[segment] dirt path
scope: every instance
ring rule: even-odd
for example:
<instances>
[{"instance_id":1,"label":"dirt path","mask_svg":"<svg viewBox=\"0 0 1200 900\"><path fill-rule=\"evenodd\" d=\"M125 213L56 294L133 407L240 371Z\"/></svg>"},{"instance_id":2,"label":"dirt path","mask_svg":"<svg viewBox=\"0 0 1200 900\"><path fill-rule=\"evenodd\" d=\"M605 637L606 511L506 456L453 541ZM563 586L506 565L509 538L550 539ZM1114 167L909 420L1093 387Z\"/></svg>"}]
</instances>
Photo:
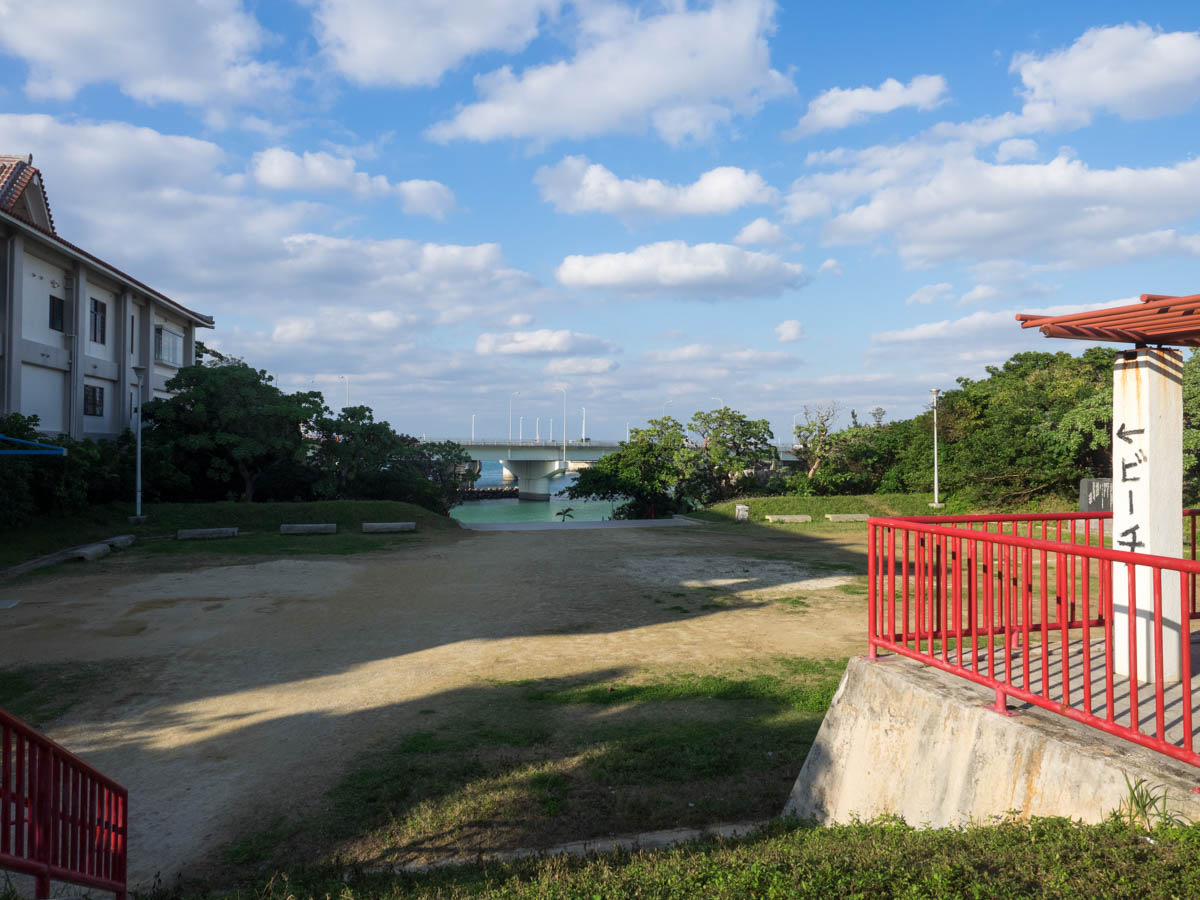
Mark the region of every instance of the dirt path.
<instances>
[{"instance_id":1,"label":"dirt path","mask_svg":"<svg viewBox=\"0 0 1200 900\"><path fill-rule=\"evenodd\" d=\"M862 536L853 528L812 538L729 535L700 528L467 534L441 542L361 557L235 561L186 570L182 561L126 554L79 575L37 579L0 590L0 599L17 604L0 612L6 637L4 665L108 661L111 675L87 689L87 699L49 727L50 735L131 789L130 885L144 886L158 871L169 879L247 828L260 827L286 808L311 801L370 743L414 726L421 709L459 704L483 681L658 670L707 671L757 658L792 655L826 658L862 650L862 598L837 589L865 570ZM806 608L775 602L803 595Z\"/></svg>"}]
</instances>

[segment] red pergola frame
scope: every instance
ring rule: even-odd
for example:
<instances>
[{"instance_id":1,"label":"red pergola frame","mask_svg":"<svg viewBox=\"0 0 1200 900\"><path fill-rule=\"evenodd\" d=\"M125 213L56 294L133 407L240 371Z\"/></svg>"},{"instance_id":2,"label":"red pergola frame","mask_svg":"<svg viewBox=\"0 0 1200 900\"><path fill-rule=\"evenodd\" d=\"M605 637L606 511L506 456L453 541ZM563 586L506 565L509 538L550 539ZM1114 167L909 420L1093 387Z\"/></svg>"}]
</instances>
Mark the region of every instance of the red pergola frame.
<instances>
[{"instance_id":1,"label":"red pergola frame","mask_svg":"<svg viewBox=\"0 0 1200 900\"><path fill-rule=\"evenodd\" d=\"M1200 295L1178 296L1143 294L1138 304L1057 316L1018 314L1016 318L1023 328L1037 327L1047 337L1123 343L1200 347Z\"/></svg>"}]
</instances>

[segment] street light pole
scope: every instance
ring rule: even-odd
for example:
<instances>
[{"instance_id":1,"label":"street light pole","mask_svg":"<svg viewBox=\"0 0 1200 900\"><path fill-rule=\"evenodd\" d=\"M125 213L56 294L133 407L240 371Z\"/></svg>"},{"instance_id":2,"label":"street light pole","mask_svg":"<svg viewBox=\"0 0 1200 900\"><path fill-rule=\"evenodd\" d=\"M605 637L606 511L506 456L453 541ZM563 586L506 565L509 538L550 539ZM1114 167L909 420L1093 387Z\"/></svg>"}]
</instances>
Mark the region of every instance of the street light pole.
<instances>
[{"instance_id":1,"label":"street light pole","mask_svg":"<svg viewBox=\"0 0 1200 900\"><path fill-rule=\"evenodd\" d=\"M474 443L476 434L475 431L476 414L472 412L471 421L471 439Z\"/></svg>"},{"instance_id":2,"label":"street light pole","mask_svg":"<svg viewBox=\"0 0 1200 900\"><path fill-rule=\"evenodd\" d=\"M938 449L937 404L940 389L930 389L933 399L933 442L934 464L934 501L930 506L934 508L941 508L945 505L940 502L939 492Z\"/></svg>"},{"instance_id":3,"label":"street light pole","mask_svg":"<svg viewBox=\"0 0 1200 900\"><path fill-rule=\"evenodd\" d=\"M523 421L524 417L519 415L519 429L518 440L523 442Z\"/></svg>"},{"instance_id":4,"label":"street light pole","mask_svg":"<svg viewBox=\"0 0 1200 900\"><path fill-rule=\"evenodd\" d=\"M665 418L666 416L666 407L672 403L673 403L673 400L666 400L662 405L662 417Z\"/></svg>"},{"instance_id":5,"label":"street light pole","mask_svg":"<svg viewBox=\"0 0 1200 900\"><path fill-rule=\"evenodd\" d=\"M586 406L581 407L581 414L582 418L581 423L581 441L586 441Z\"/></svg>"},{"instance_id":6,"label":"street light pole","mask_svg":"<svg viewBox=\"0 0 1200 900\"><path fill-rule=\"evenodd\" d=\"M517 396L521 393L518 390L510 393L509 399L508 422L508 439L510 443L512 439L512 401L513 397Z\"/></svg>"},{"instance_id":7,"label":"street light pole","mask_svg":"<svg viewBox=\"0 0 1200 900\"><path fill-rule=\"evenodd\" d=\"M718 408L723 408L724 406L722 399L719 397L710 397L718 403Z\"/></svg>"},{"instance_id":8,"label":"street light pole","mask_svg":"<svg viewBox=\"0 0 1200 900\"><path fill-rule=\"evenodd\" d=\"M140 523L143 519L142 506L143 487L142 482L142 415L143 393L143 374L147 369L142 366L135 366L134 370L137 376L136 413L136 453L135 476L135 520Z\"/></svg>"}]
</instances>

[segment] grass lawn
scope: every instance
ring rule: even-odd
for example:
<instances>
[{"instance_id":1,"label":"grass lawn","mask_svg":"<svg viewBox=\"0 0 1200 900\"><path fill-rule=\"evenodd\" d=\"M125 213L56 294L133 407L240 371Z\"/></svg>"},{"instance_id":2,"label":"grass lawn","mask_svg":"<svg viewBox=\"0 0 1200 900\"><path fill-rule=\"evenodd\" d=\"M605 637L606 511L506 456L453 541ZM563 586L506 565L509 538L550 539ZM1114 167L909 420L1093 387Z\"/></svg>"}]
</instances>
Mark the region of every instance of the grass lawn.
<instances>
[{"instance_id":1,"label":"grass lawn","mask_svg":"<svg viewBox=\"0 0 1200 900\"><path fill-rule=\"evenodd\" d=\"M781 659L722 674L659 674L605 681L533 681L482 685L469 710L425 709L428 726L367 755L329 792L316 814L292 822L281 821L228 847L225 859L234 866L285 867L294 860L404 863L471 854L499 847L544 846L611 834L771 818L781 809L844 669L844 660L813 661Z\"/></svg>"},{"instance_id":2,"label":"grass lawn","mask_svg":"<svg viewBox=\"0 0 1200 900\"><path fill-rule=\"evenodd\" d=\"M1039 819L1026 824L1012 821L959 829L915 829L895 820L821 828L779 820L754 836L732 841L700 841L664 851L602 854L586 858L560 856L507 863L475 864L417 874L369 873L346 866L306 867L260 879L226 895L185 887L163 894L253 897L263 900L302 898L544 898L820 898L847 897L893 898L1024 897L1090 898L1179 898L1200 896L1200 826L1161 826L1148 833L1115 820L1085 827L1062 819Z\"/></svg>"},{"instance_id":3,"label":"grass lawn","mask_svg":"<svg viewBox=\"0 0 1200 900\"><path fill-rule=\"evenodd\" d=\"M39 518L19 528L0 532L0 570L64 548L123 534L135 534L138 547L157 553L290 554L305 553L345 554L375 550L413 539L413 534L361 535L361 523L375 521L416 521L419 533L458 531L459 525L453 520L412 504L389 501L321 501L302 503L251 503L229 502L182 504L149 504L142 507L149 519L141 525L132 525L127 520L132 510L127 503L94 507L72 518ZM172 539L179 528L238 527L240 536L233 540L177 542ZM279 536L280 523L337 522L339 534L332 536Z\"/></svg>"}]
</instances>

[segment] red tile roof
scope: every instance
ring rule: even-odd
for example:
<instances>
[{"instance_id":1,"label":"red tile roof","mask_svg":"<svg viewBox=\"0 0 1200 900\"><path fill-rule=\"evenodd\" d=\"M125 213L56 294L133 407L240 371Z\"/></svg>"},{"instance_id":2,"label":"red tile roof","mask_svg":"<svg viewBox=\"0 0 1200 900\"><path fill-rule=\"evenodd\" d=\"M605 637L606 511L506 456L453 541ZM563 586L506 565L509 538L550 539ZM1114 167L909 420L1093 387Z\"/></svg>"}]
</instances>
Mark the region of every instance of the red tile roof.
<instances>
[{"instance_id":1,"label":"red tile roof","mask_svg":"<svg viewBox=\"0 0 1200 900\"><path fill-rule=\"evenodd\" d=\"M54 229L52 216L48 229L29 219L17 202L34 178L38 178L49 217L49 204L39 170L32 166L32 156L0 155L0 222L6 216L18 222L22 227L33 230L76 255L93 262L121 280L182 313L203 325L213 327L213 318L191 310L130 276L110 264L60 237Z\"/></svg>"},{"instance_id":2,"label":"red tile roof","mask_svg":"<svg viewBox=\"0 0 1200 900\"><path fill-rule=\"evenodd\" d=\"M54 231L53 219L45 186L38 169L32 166L32 156L21 156L0 155L0 209L28 221L28 217L19 212L18 203L29 184L37 177L51 230Z\"/></svg>"}]
</instances>

